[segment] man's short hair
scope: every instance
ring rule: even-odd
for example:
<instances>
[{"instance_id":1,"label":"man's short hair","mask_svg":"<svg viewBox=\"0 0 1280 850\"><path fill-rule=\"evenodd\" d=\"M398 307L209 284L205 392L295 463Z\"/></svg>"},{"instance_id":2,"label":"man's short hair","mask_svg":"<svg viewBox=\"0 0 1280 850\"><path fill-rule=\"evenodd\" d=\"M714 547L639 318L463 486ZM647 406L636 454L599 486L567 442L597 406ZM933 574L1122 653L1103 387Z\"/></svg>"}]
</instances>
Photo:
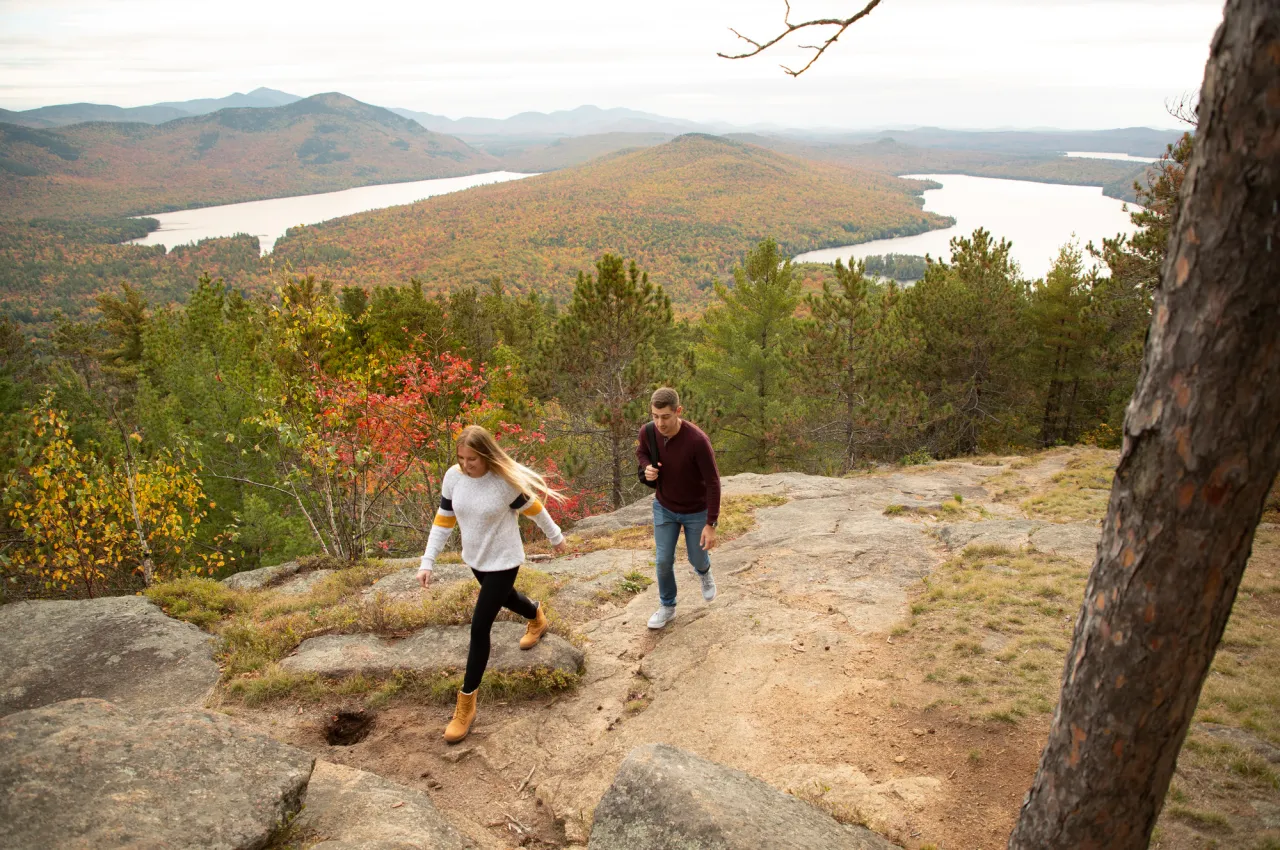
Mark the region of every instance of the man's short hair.
<instances>
[{"instance_id":1,"label":"man's short hair","mask_svg":"<svg viewBox=\"0 0 1280 850\"><path fill-rule=\"evenodd\" d=\"M651 401L652 407L660 409L667 408L673 410L677 410L680 406L680 399L676 390L666 387L661 387L652 394Z\"/></svg>"}]
</instances>

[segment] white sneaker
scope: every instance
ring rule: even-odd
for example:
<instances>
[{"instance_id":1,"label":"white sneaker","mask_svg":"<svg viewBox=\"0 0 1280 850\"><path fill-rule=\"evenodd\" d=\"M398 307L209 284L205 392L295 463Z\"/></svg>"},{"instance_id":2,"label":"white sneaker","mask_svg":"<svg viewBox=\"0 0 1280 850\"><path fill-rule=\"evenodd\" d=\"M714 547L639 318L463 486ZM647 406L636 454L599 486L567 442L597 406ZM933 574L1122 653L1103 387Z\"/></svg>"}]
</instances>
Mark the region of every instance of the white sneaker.
<instances>
[{"instance_id":1,"label":"white sneaker","mask_svg":"<svg viewBox=\"0 0 1280 850\"><path fill-rule=\"evenodd\" d=\"M658 610L651 616L648 622L648 628L656 630L664 628L674 617L676 612L675 606L660 606Z\"/></svg>"},{"instance_id":2,"label":"white sneaker","mask_svg":"<svg viewBox=\"0 0 1280 850\"><path fill-rule=\"evenodd\" d=\"M714 600L717 594L717 590L715 581L709 569L706 573L699 575L701 583L702 595L705 601L709 603Z\"/></svg>"}]
</instances>

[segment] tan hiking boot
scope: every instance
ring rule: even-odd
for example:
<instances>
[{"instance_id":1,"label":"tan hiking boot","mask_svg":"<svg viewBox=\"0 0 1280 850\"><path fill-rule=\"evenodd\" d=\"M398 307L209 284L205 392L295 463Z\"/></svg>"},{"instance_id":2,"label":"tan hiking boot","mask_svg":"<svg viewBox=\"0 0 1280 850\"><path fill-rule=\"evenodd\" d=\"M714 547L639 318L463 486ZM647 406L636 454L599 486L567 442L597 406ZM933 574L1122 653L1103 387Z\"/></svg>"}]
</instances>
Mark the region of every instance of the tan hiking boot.
<instances>
[{"instance_id":1,"label":"tan hiking boot","mask_svg":"<svg viewBox=\"0 0 1280 850\"><path fill-rule=\"evenodd\" d=\"M528 622L526 634L520 639L520 649L525 650L530 649L536 645L549 627L549 622L540 603L534 619Z\"/></svg>"},{"instance_id":2,"label":"tan hiking boot","mask_svg":"<svg viewBox=\"0 0 1280 850\"><path fill-rule=\"evenodd\" d=\"M450 744L459 742L467 736L476 715L476 691L469 694L459 692L454 715L443 734L445 741Z\"/></svg>"}]
</instances>

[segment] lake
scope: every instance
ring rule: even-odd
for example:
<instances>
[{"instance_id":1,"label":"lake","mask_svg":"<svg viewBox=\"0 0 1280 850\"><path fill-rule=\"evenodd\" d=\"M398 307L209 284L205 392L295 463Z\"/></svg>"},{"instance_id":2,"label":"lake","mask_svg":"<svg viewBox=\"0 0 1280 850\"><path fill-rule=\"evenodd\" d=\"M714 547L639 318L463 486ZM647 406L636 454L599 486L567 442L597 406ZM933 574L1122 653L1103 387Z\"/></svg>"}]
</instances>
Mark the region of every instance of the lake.
<instances>
[{"instance_id":1,"label":"lake","mask_svg":"<svg viewBox=\"0 0 1280 850\"><path fill-rule=\"evenodd\" d=\"M315 223L362 212L410 203L430 197L482 185L524 178L533 175L500 171L466 176L359 187L335 192L264 200L150 215L161 223L159 229L132 243L144 245L164 245L167 249L180 244L193 243L206 238L227 237L242 233L258 236L263 255L269 252L290 227Z\"/></svg>"},{"instance_id":2,"label":"lake","mask_svg":"<svg viewBox=\"0 0 1280 850\"><path fill-rule=\"evenodd\" d=\"M1067 157L1111 160L1138 163L1153 163L1158 161L1158 158L1133 156L1125 154L1112 153L1106 152L1078 152L1065 152Z\"/></svg>"},{"instance_id":3,"label":"lake","mask_svg":"<svg viewBox=\"0 0 1280 850\"><path fill-rule=\"evenodd\" d=\"M1074 238L1082 247L1091 240L1100 246L1102 238L1134 232L1123 202L1103 195L1101 187L1072 186L959 175L905 175L912 179L933 180L943 188L924 191L924 210L956 218L956 226L915 235L807 252L796 257L794 261L828 263L890 253L928 255L945 260L950 258L949 242L955 236L969 236L978 226L1012 242L1012 255L1027 278L1041 278L1051 267L1061 246Z\"/></svg>"}]
</instances>

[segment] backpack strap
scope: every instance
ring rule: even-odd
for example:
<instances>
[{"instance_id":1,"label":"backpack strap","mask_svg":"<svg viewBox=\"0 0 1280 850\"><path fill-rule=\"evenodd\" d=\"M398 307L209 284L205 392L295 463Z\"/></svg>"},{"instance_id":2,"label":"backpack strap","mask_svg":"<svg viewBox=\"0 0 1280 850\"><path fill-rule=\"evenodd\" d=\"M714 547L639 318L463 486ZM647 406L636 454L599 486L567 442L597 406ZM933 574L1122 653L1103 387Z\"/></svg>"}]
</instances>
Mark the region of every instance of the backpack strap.
<instances>
[{"instance_id":1,"label":"backpack strap","mask_svg":"<svg viewBox=\"0 0 1280 850\"><path fill-rule=\"evenodd\" d=\"M656 424L650 420L645 427L649 448L649 453L652 465L658 466L660 459L659 442L658 444ZM660 493L661 487L661 479L660 475L657 481L656 492Z\"/></svg>"}]
</instances>

